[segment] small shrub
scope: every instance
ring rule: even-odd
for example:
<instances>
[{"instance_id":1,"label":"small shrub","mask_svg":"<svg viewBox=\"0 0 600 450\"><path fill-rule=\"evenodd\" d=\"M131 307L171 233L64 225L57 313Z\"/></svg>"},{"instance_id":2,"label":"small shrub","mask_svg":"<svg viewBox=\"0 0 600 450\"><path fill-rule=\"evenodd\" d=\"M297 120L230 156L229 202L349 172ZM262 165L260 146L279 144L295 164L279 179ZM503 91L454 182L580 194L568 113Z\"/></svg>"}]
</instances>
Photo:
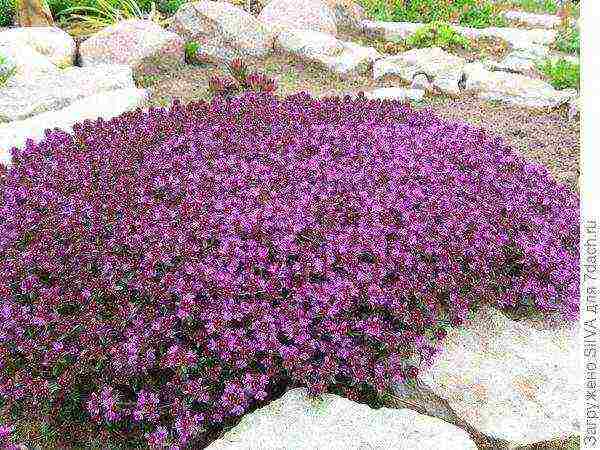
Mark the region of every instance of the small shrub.
<instances>
[{"instance_id":1,"label":"small shrub","mask_svg":"<svg viewBox=\"0 0 600 450\"><path fill-rule=\"evenodd\" d=\"M527 12L535 13L539 13L556 14L558 10L557 0L513 0L512 3L514 6Z\"/></svg>"},{"instance_id":2,"label":"small shrub","mask_svg":"<svg viewBox=\"0 0 600 450\"><path fill-rule=\"evenodd\" d=\"M436 47L440 47L447 50L459 48L467 49L471 48L469 40L464 36L457 32L448 24L440 22L433 22L420 28L411 36L407 40L408 47L415 48Z\"/></svg>"},{"instance_id":3,"label":"small shrub","mask_svg":"<svg viewBox=\"0 0 600 450\"><path fill-rule=\"evenodd\" d=\"M200 47L199 43L194 41L188 41L190 42L186 42L184 50L185 50L185 57L187 62L189 63L193 63L197 58L197 52Z\"/></svg>"},{"instance_id":4,"label":"small shrub","mask_svg":"<svg viewBox=\"0 0 600 450\"><path fill-rule=\"evenodd\" d=\"M578 29L574 27L568 26L560 29L557 35L556 39L554 43L554 47L558 50L566 53L580 55L580 33Z\"/></svg>"},{"instance_id":5,"label":"small shrub","mask_svg":"<svg viewBox=\"0 0 600 450\"><path fill-rule=\"evenodd\" d=\"M15 17L16 9L16 0L0 0L0 27L7 27L13 25Z\"/></svg>"},{"instance_id":6,"label":"small shrub","mask_svg":"<svg viewBox=\"0 0 600 450\"><path fill-rule=\"evenodd\" d=\"M175 14L182 5L191 0L163 0L158 3L158 10L161 12L170 16Z\"/></svg>"},{"instance_id":7,"label":"small shrub","mask_svg":"<svg viewBox=\"0 0 600 450\"><path fill-rule=\"evenodd\" d=\"M505 26L507 21L499 15L494 3L487 0L457 0L453 1L441 0L363 0L362 3L369 14L377 20L403 22L420 22L424 23L437 22L449 22L477 28L482 28L490 26Z\"/></svg>"},{"instance_id":8,"label":"small shrub","mask_svg":"<svg viewBox=\"0 0 600 450\"><path fill-rule=\"evenodd\" d=\"M573 88L579 90L580 84L580 65L563 59L560 59L555 61L547 60L537 68L544 73L548 78L550 83L557 89Z\"/></svg>"},{"instance_id":9,"label":"small shrub","mask_svg":"<svg viewBox=\"0 0 600 450\"><path fill-rule=\"evenodd\" d=\"M460 326L481 301L504 309L525 305L562 314L566 320L576 320L579 308L579 196L557 183L543 167L525 160L500 140L465 124L445 122L427 110L416 111L401 102L343 98L315 99L304 93L280 99L268 94L251 92L227 102L218 97L210 103L173 104L172 108L129 112L107 121L101 119L75 124L72 133L49 129L43 140L12 151L13 165L0 176L0 418L44 420L59 438L81 420L110 442L121 432L143 437L154 446L191 443L194 436L232 423L236 418L293 387L308 386L313 394L336 388L352 398L358 390L382 393L393 383L414 380L420 369L433 361L449 328Z\"/></svg>"},{"instance_id":10,"label":"small shrub","mask_svg":"<svg viewBox=\"0 0 600 450\"><path fill-rule=\"evenodd\" d=\"M263 74L255 72L249 74L247 65L241 59L237 58L232 61L228 66L231 77L223 77L214 76L209 79L209 92L213 95L220 95L228 98L245 91L250 91L268 93L272 93L277 89L277 85L275 81Z\"/></svg>"},{"instance_id":11,"label":"small shrub","mask_svg":"<svg viewBox=\"0 0 600 450\"><path fill-rule=\"evenodd\" d=\"M16 67L8 61L6 57L0 54L0 88L16 73Z\"/></svg>"}]
</instances>

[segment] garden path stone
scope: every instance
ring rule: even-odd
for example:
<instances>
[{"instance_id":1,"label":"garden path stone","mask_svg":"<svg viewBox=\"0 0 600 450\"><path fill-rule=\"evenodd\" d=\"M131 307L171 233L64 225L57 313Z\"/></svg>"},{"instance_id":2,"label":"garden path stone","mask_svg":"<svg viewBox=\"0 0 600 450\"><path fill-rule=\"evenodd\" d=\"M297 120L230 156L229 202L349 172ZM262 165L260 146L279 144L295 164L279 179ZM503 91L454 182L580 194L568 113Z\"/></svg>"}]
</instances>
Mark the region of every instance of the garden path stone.
<instances>
[{"instance_id":1,"label":"garden path stone","mask_svg":"<svg viewBox=\"0 0 600 450\"><path fill-rule=\"evenodd\" d=\"M288 391L280 398L257 410L243 417L240 423L222 437L208 446L206 450L312 450L316 449L343 450L375 449L420 450L458 449L465 450L476 450L475 444L465 432L438 419L419 414L408 409L395 410L386 408L372 409L366 405L353 402L337 395L325 394L318 399L308 397L306 389L299 388Z\"/></svg>"},{"instance_id":2,"label":"garden path stone","mask_svg":"<svg viewBox=\"0 0 600 450\"><path fill-rule=\"evenodd\" d=\"M449 95L460 95L459 83L463 75L463 69L466 63L465 59L461 57L453 55L437 47L415 49L393 56L386 57L375 62L373 69L373 74L375 81L387 75L398 75L400 78L408 83L412 83L415 75L422 74L433 80L433 86L445 93Z\"/></svg>"},{"instance_id":3,"label":"garden path stone","mask_svg":"<svg viewBox=\"0 0 600 450\"><path fill-rule=\"evenodd\" d=\"M338 40L329 34L314 31L300 30L288 30L280 33L275 42L275 50L282 53L292 55L302 60L316 63L343 78L347 78L357 75L362 75L368 72L375 61L383 57L378 51L371 47L363 47L357 44Z\"/></svg>"},{"instance_id":4,"label":"garden path stone","mask_svg":"<svg viewBox=\"0 0 600 450\"><path fill-rule=\"evenodd\" d=\"M146 73L148 69L153 71L162 69L167 70L174 65L184 63L184 40L177 34L167 31L153 21L133 19L121 21L105 28L93 35L82 43L79 50L81 66L95 66L101 64L122 64L129 65L136 74L142 72Z\"/></svg>"},{"instance_id":5,"label":"garden path stone","mask_svg":"<svg viewBox=\"0 0 600 450\"><path fill-rule=\"evenodd\" d=\"M0 91L0 122L7 122L24 119L43 112L64 108L76 100L102 92L119 89L135 87L131 68L124 65L103 65L91 67L71 67L55 73L39 73L30 77L12 77Z\"/></svg>"},{"instance_id":6,"label":"garden path stone","mask_svg":"<svg viewBox=\"0 0 600 450\"><path fill-rule=\"evenodd\" d=\"M15 147L20 148L25 145L28 138L38 141L43 138L45 129L58 128L71 133L73 124L87 119L94 120L101 117L107 120L124 112L133 110L144 105L148 98L148 92L144 89L138 89L134 87L96 94L76 101L63 109L43 113L24 120L14 121L7 124L0 124L0 163L10 164L10 155L9 150Z\"/></svg>"},{"instance_id":7,"label":"garden path stone","mask_svg":"<svg viewBox=\"0 0 600 450\"><path fill-rule=\"evenodd\" d=\"M389 87L377 89L369 93L366 93L366 97L370 99L390 99L402 101L410 100L417 101L421 101L425 95L425 91L421 89L411 89L395 87Z\"/></svg>"},{"instance_id":8,"label":"garden path stone","mask_svg":"<svg viewBox=\"0 0 600 450\"><path fill-rule=\"evenodd\" d=\"M579 372L583 370L579 356L580 348L578 341L580 326L577 322L566 323L556 318L511 320L494 308L484 306L463 327L451 330L444 342L443 350L431 366L420 375L420 380L438 397L444 399L457 415L481 433L512 443L507 448L578 434L580 430L578 412L581 408ZM398 395L403 395L400 388Z\"/></svg>"},{"instance_id":9,"label":"garden path stone","mask_svg":"<svg viewBox=\"0 0 600 450\"><path fill-rule=\"evenodd\" d=\"M263 9L258 17L261 22L276 32L296 29L317 31L333 35L337 35L337 29L335 13L327 4L320 0L303 0L301 3L296 0L271 0Z\"/></svg>"},{"instance_id":10,"label":"garden path stone","mask_svg":"<svg viewBox=\"0 0 600 450\"><path fill-rule=\"evenodd\" d=\"M537 14L514 10L503 11L503 16L508 20L517 21L526 25L534 27L538 27L548 29L552 29L560 25L561 20L557 15L545 14Z\"/></svg>"},{"instance_id":11,"label":"garden path stone","mask_svg":"<svg viewBox=\"0 0 600 450\"><path fill-rule=\"evenodd\" d=\"M183 4L177 11L168 30L180 35L185 41L197 41L201 46L206 45L214 49L220 49L224 54L233 53L240 57L251 57L262 58L268 56L272 51L274 34L262 23L250 14L226 2L202 0ZM215 56L219 57L219 52L215 52Z\"/></svg>"},{"instance_id":12,"label":"garden path stone","mask_svg":"<svg viewBox=\"0 0 600 450\"><path fill-rule=\"evenodd\" d=\"M577 94L575 90L556 90L548 83L542 80L532 78L519 74L487 70L482 63L470 63L465 66L464 71L466 78L466 90L477 95L481 99L496 101L506 104L528 108L553 108L566 103Z\"/></svg>"},{"instance_id":13,"label":"garden path stone","mask_svg":"<svg viewBox=\"0 0 600 450\"><path fill-rule=\"evenodd\" d=\"M74 62L76 51L76 47L74 39L67 33L61 29L56 27L17 27L6 29L0 32L0 45L9 47L20 45L25 45L45 56L55 65L60 68L72 66Z\"/></svg>"}]
</instances>

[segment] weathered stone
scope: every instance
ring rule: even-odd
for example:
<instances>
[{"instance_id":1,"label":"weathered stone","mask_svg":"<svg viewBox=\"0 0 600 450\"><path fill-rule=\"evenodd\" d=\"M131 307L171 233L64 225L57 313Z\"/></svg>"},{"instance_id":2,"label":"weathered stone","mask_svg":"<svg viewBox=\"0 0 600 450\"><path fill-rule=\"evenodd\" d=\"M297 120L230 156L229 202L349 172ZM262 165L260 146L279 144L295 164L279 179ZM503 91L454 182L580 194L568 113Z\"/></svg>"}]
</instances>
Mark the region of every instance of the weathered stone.
<instances>
[{"instance_id":1,"label":"weathered stone","mask_svg":"<svg viewBox=\"0 0 600 450\"><path fill-rule=\"evenodd\" d=\"M29 46L41 54L49 58L52 63L61 68L73 65L76 51L76 47L75 42L71 36L59 28L53 27L20 27L16 28L11 28L0 31L0 45L10 46L23 45Z\"/></svg>"},{"instance_id":2,"label":"weathered stone","mask_svg":"<svg viewBox=\"0 0 600 450\"><path fill-rule=\"evenodd\" d=\"M570 90L558 91L545 81L528 77L523 75L503 72L492 72L488 70L480 63L473 63L465 66L464 71L466 78L466 90L476 94L483 99L497 101L511 105L529 108L554 108L569 101L576 93Z\"/></svg>"},{"instance_id":3,"label":"weathered stone","mask_svg":"<svg viewBox=\"0 0 600 450\"><path fill-rule=\"evenodd\" d=\"M494 61L488 61L485 63L486 67L493 71L502 71L514 73L525 73L530 71L534 69L535 65L534 60L526 58L522 58L518 53L512 53L507 55L503 60L498 62Z\"/></svg>"},{"instance_id":4,"label":"weathered stone","mask_svg":"<svg viewBox=\"0 0 600 450\"><path fill-rule=\"evenodd\" d=\"M325 33L303 30L288 30L280 33L275 44L275 49L280 52L293 55L302 60L316 63L337 74L342 77L349 77L354 75L367 73L375 60L382 57L374 48L361 46L353 43L340 41Z\"/></svg>"},{"instance_id":5,"label":"weathered stone","mask_svg":"<svg viewBox=\"0 0 600 450\"><path fill-rule=\"evenodd\" d=\"M496 310L489 307L482 307L472 319L459 329L452 330L444 341L444 349L430 368L420 375L422 381L439 397L445 399L456 414L480 432L513 443L508 448L578 434L580 430L578 414L581 408L579 373L582 369L579 354L578 334L580 326L576 323L565 323L559 319L529 319L517 322L509 319Z\"/></svg>"},{"instance_id":6,"label":"weathered stone","mask_svg":"<svg viewBox=\"0 0 600 450\"><path fill-rule=\"evenodd\" d=\"M375 410L363 404L356 403L336 395L326 394L315 400L308 397L306 389L294 389L287 392L283 397L244 417L238 425L207 447L207 450L277 450L284 449L305 450L324 449L333 450L366 449L431 450L448 449L475 450L476 447L465 432L440 420L422 415L407 409L397 410L382 408Z\"/></svg>"},{"instance_id":7,"label":"weathered stone","mask_svg":"<svg viewBox=\"0 0 600 450\"><path fill-rule=\"evenodd\" d=\"M130 66L136 74L143 72L166 70L170 67L184 62L184 41L179 35L165 30L161 26L150 20L131 19L119 22L105 28L93 35L81 44L79 49L81 66L95 66L101 64L122 64Z\"/></svg>"},{"instance_id":8,"label":"weathered stone","mask_svg":"<svg viewBox=\"0 0 600 450\"><path fill-rule=\"evenodd\" d=\"M0 54L8 59L10 63L15 69L14 76L23 77L29 77L33 74L41 72L46 73L50 72L57 73L59 69L51 62L49 58L38 52L28 45L17 43L8 44L0 42Z\"/></svg>"},{"instance_id":9,"label":"weathered stone","mask_svg":"<svg viewBox=\"0 0 600 450\"><path fill-rule=\"evenodd\" d=\"M513 10L503 11L503 16L508 20L515 21L530 26L548 29L552 29L560 25L561 20L557 15L543 14L536 14Z\"/></svg>"},{"instance_id":10,"label":"weathered stone","mask_svg":"<svg viewBox=\"0 0 600 450\"><path fill-rule=\"evenodd\" d=\"M503 39L514 46L523 46L524 43L549 45L553 43L556 37L556 30L536 29L523 29L508 27L504 27L500 28L496 27L491 27L480 30L479 35L482 36L495 37Z\"/></svg>"},{"instance_id":11,"label":"weathered stone","mask_svg":"<svg viewBox=\"0 0 600 450\"><path fill-rule=\"evenodd\" d=\"M426 91L419 89L411 89L395 87L390 87L388 88L383 88L377 89L369 93L366 93L366 97L372 99L387 99L403 101L409 100L418 101L422 100Z\"/></svg>"},{"instance_id":12,"label":"weathered stone","mask_svg":"<svg viewBox=\"0 0 600 450\"><path fill-rule=\"evenodd\" d=\"M397 75L406 82L411 83L416 74L424 74L433 80L433 85L445 93L451 95L458 95L460 92L459 83L463 74L463 68L466 63L465 59L446 52L440 48L436 47L431 48L415 49L394 56L386 57L375 62L373 69L374 78L379 79L386 75Z\"/></svg>"},{"instance_id":13,"label":"weathered stone","mask_svg":"<svg viewBox=\"0 0 600 450\"><path fill-rule=\"evenodd\" d=\"M320 56L336 56L340 54L344 51L344 44L333 36L325 33L307 30L292 30L279 33L275 41L275 49L281 51L293 54L302 58L317 58Z\"/></svg>"},{"instance_id":14,"label":"weathered stone","mask_svg":"<svg viewBox=\"0 0 600 450\"><path fill-rule=\"evenodd\" d=\"M390 41L396 41L405 39L416 32L423 25L418 23L396 22L373 21L367 20L363 20L361 23L361 28L363 33L372 38L379 38Z\"/></svg>"},{"instance_id":15,"label":"weathered stone","mask_svg":"<svg viewBox=\"0 0 600 450\"><path fill-rule=\"evenodd\" d=\"M361 31L361 23L366 17L366 13L363 7L354 0L322 0L330 7L334 14L334 16L338 30Z\"/></svg>"},{"instance_id":16,"label":"weathered stone","mask_svg":"<svg viewBox=\"0 0 600 450\"><path fill-rule=\"evenodd\" d=\"M413 78L411 85L411 89L416 89L423 90L427 92L431 92L433 90L433 86L426 75L424 74L416 74Z\"/></svg>"},{"instance_id":17,"label":"weathered stone","mask_svg":"<svg viewBox=\"0 0 600 450\"><path fill-rule=\"evenodd\" d=\"M0 92L0 122L4 122L25 119L39 113L66 107L75 100L102 92L118 89L134 87L131 67L121 65L104 65L86 68L73 67L54 73L39 73L31 77L22 78L18 77L11 78Z\"/></svg>"},{"instance_id":18,"label":"weathered stone","mask_svg":"<svg viewBox=\"0 0 600 450\"><path fill-rule=\"evenodd\" d=\"M143 106L149 96L145 89L127 88L98 94L75 101L65 108L55 111L46 112L24 120L14 121L7 124L0 124L0 163L10 164L10 151L13 147L21 148L26 144L26 140L30 138L37 142L44 137L44 130L58 128L71 133L73 124L87 119L94 120L101 117L107 120L123 113Z\"/></svg>"},{"instance_id":19,"label":"weathered stone","mask_svg":"<svg viewBox=\"0 0 600 450\"><path fill-rule=\"evenodd\" d=\"M306 30L317 31L333 35L337 35L337 29L335 13L327 4L320 0L303 0L301 3L296 0L271 0L263 9L257 18L267 26L277 32L288 30Z\"/></svg>"},{"instance_id":20,"label":"weathered stone","mask_svg":"<svg viewBox=\"0 0 600 450\"><path fill-rule=\"evenodd\" d=\"M224 54L233 52L241 57L251 57L262 58L267 56L272 52L274 36L266 26L250 14L226 2L202 0L202 1L184 3L173 17L169 30L181 36L187 41L197 41L201 47L205 45L215 49L221 49ZM220 52L214 52L217 56Z\"/></svg>"}]
</instances>

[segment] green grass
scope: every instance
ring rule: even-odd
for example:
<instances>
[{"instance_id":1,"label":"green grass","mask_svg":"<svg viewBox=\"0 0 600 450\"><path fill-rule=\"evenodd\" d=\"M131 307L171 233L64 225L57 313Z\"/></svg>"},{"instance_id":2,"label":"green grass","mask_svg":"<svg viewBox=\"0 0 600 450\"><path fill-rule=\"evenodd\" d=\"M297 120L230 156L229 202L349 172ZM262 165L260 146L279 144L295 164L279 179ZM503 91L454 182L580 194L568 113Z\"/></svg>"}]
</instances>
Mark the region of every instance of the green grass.
<instances>
[{"instance_id":1,"label":"green grass","mask_svg":"<svg viewBox=\"0 0 600 450\"><path fill-rule=\"evenodd\" d=\"M455 0L451 2L443 0L360 0L367 13L376 20L398 22L415 22L428 23L437 21L455 23L476 28L482 28L492 26L504 26L508 23L499 15L499 11L492 2L485 0Z\"/></svg>"},{"instance_id":2,"label":"green grass","mask_svg":"<svg viewBox=\"0 0 600 450\"><path fill-rule=\"evenodd\" d=\"M439 22L432 22L420 28L406 40L407 46L411 48L440 47L447 50L459 48L469 49L471 46L469 41L466 37L452 29L447 23Z\"/></svg>"},{"instance_id":3,"label":"green grass","mask_svg":"<svg viewBox=\"0 0 600 450\"><path fill-rule=\"evenodd\" d=\"M557 89L573 88L579 90L580 80L580 65L563 59L555 61L547 60L543 64L538 65L538 69L545 74L551 84Z\"/></svg>"}]
</instances>

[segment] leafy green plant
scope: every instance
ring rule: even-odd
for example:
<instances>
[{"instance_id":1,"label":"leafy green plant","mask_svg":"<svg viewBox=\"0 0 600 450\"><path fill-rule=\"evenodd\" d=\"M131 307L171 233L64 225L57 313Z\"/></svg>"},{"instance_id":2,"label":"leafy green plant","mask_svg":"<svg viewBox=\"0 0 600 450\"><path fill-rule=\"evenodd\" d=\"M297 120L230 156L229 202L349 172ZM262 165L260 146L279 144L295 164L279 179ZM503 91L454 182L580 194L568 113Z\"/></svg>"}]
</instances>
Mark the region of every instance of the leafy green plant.
<instances>
[{"instance_id":1,"label":"leafy green plant","mask_svg":"<svg viewBox=\"0 0 600 450\"><path fill-rule=\"evenodd\" d=\"M15 74L16 70L16 66L10 64L7 58L0 54L0 87L2 87L8 80L10 78Z\"/></svg>"},{"instance_id":2,"label":"leafy green plant","mask_svg":"<svg viewBox=\"0 0 600 450\"><path fill-rule=\"evenodd\" d=\"M159 2L157 7L159 11L170 16L176 13L179 8L185 3L191 0L164 0Z\"/></svg>"},{"instance_id":3,"label":"leafy green plant","mask_svg":"<svg viewBox=\"0 0 600 450\"><path fill-rule=\"evenodd\" d=\"M16 6L16 0L0 0L0 27L6 27L12 24L14 20L15 16Z\"/></svg>"},{"instance_id":4,"label":"leafy green plant","mask_svg":"<svg viewBox=\"0 0 600 450\"><path fill-rule=\"evenodd\" d=\"M199 46L198 42L194 41L193 41L186 42L184 49L185 51L185 57L187 62L192 62L196 59L196 55L197 50L198 52Z\"/></svg>"},{"instance_id":5,"label":"leafy green plant","mask_svg":"<svg viewBox=\"0 0 600 450\"><path fill-rule=\"evenodd\" d=\"M423 26L407 39L407 45L412 48L436 47L440 47L444 49L451 49L460 48L469 49L471 46L469 40L464 36L456 31L448 24L440 22L433 22Z\"/></svg>"},{"instance_id":6,"label":"leafy green plant","mask_svg":"<svg viewBox=\"0 0 600 450\"><path fill-rule=\"evenodd\" d=\"M456 0L452 1L444 0L362 0L361 2L370 16L378 20L401 22L418 22L427 23L439 21L444 22L458 23L462 25L478 28L482 28L490 26L506 26L506 20L498 14L499 10L490 0Z\"/></svg>"},{"instance_id":7,"label":"leafy green plant","mask_svg":"<svg viewBox=\"0 0 600 450\"><path fill-rule=\"evenodd\" d=\"M563 59L553 61L547 60L538 66L538 69L548 77L550 83L557 89L572 88L579 89L580 83L580 65Z\"/></svg>"},{"instance_id":8,"label":"leafy green plant","mask_svg":"<svg viewBox=\"0 0 600 450\"><path fill-rule=\"evenodd\" d=\"M554 47L558 50L567 53L580 55L580 32L574 27L563 27L558 33L556 39L554 43Z\"/></svg>"}]
</instances>

